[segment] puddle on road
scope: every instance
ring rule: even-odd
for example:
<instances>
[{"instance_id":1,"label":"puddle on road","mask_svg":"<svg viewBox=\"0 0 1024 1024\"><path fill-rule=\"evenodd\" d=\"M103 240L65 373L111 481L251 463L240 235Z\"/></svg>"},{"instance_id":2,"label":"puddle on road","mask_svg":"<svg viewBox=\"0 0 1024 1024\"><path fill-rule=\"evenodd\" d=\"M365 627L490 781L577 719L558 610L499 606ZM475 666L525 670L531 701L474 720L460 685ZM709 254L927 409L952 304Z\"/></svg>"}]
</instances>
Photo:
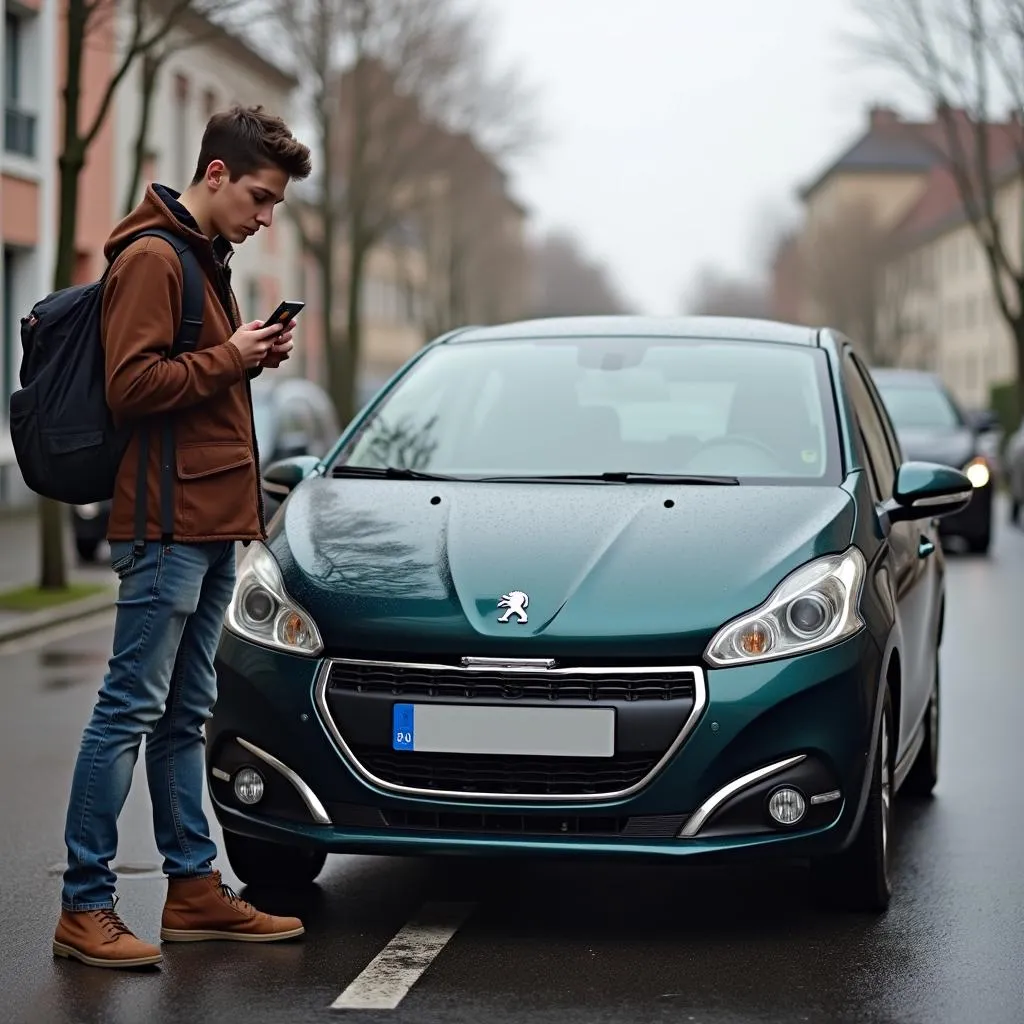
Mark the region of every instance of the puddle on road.
<instances>
[{"instance_id":1,"label":"puddle on road","mask_svg":"<svg viewBox=\"0 0 1024 1024\"><path fill-rule=\"evenodd\" d=\"M75 670L52 676L43 678L41 688L45 692L57 692L84 685L95 685L102 680L108 661L108 655L95 651L63 650L48 649L38 652L38 665L41 673L56 669Z\"/></svg>"},{"instance_id":2,"label":"puddle on road","mask_svg":"<svg viewBox=\"0 0 1024 1024\"><path fill-rule=\"evenodd\" d=\"M95 651L44 650L39 653L39 664L41 668L71 667L83 667L97 665L107 666L108 655Z\"/></svg>"}]
</instances>

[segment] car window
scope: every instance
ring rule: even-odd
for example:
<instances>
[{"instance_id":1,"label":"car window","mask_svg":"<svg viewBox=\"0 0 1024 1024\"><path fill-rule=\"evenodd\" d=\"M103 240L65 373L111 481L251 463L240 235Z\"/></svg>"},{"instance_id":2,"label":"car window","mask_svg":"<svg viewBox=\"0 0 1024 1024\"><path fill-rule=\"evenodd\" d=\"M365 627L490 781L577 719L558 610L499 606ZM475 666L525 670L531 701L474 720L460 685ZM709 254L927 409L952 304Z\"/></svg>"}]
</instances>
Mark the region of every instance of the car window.
<instances>
[{"instance_id":1,"label":"car window","mask_svg":"<svg viewBox=\"0 0 1024 1024\"><path fill-rule=\"evenodd\" d=\"M875 381L872 375L863 362L855 353L851 351L851 357L870 395L875 409L881 422L893 462L897 470L903 461L903 452L891 416Z\"/></svg>"},{"instance_id":2,"label":"car window","mask_svg":"<svg viewBox=\"0 0 1024 1024\"><path fill-rule=\"evenodd\" d=\"M881 380L876 383L889 415L897 429L956 430L963 426L962 416L943 389L937 385L908 384L893 380Z\"/></svg>"},{"instance_id":3,"label":"car window","mask_svg":"<svg viewBox=\"0 0 1024 1024\"><path fill-rule=\"evenodd\" d=\"M821 350L788 345L661 338L574 338L475 342L440 345L426 353L389 392L341 453L337 461L359 466L401 466L460 476L590 474L614 471L723 475L767 481L837 482L840 469L826 361Z\"/></svg>"},{"instance_id":4,"label":"car window","mask_svg":"<svg viewBox=\"0 0 1024 1024\"><path fill-rule=\"evenodd\" d=\"M869 471L876 500L882 501L891 497L896 475L896 464L890 448L882 420L877 411L867 385L851 355L847 353L844 362L844 380L850 396L864 448L869 462Z\"/></svg>"}]
</instances>

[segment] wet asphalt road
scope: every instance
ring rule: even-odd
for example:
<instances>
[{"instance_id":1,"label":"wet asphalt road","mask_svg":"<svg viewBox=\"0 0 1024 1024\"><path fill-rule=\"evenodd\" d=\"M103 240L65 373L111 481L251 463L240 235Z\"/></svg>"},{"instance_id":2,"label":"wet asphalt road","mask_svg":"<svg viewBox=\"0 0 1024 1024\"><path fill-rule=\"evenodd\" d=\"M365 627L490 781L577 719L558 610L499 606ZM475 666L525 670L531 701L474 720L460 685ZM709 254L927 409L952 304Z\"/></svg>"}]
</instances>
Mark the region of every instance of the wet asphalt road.
<instances>
[{"instance_id":1,"label":"wet asphalt road","mask_svg":"<svg viewBox=\"0 0 1024 1024\"><path fill-rule=\"evenodd\" d=\"M302 914L308 933L299 943L258 947L207 943L166 947L163 968L143 974L102 971L51 958L50 941L58 909L64 802L78 740L105 666L110 620L31 649L0 650L3 699L0 721L0 853L3 924L0 928L0 1020L43 1024L350 1021L624 1024L628 1022L891 1022L1017 1024L1024 1021L1024 616L1024 535L1000 523L990 558L950 555L947 633L942 660L944 685L940 785L927 806L897 801L896 896L885 917L831 916L812 907L799 869L722 869L333 857L312 892L299 897L244 891L260 907ZM439 901L469 904L469 917L395 1010L331 1010L330 1005L422 907ZM156 938L164 888L149 827L149 798L140 770L122 820L120 911L141 937Z\"/></svg>"}]
</instances>

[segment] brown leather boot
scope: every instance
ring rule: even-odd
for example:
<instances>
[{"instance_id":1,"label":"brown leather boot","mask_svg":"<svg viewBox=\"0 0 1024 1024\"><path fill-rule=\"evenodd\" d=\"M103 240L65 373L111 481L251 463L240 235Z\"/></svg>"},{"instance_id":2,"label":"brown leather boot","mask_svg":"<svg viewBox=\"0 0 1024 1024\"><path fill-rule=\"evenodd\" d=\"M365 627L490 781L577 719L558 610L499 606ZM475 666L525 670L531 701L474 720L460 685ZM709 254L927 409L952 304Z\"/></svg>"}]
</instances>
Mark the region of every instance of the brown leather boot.
<instances>
[{"instance_id":1,"label":"brown leather boot","mask_svg":"<svg viewBox=\"0 0 1024 1024\"><path fill-rule=\"evenodd\" d=\"M208 875L185 879L169 879L168 893L162 916L161 939L165 941L183 941L226 940L265 942L293 938L305 933L300 919L292 917L277 917L263 913L241 898L229 887L221 882L220 872L215 871Z\"/></svg>"},{"instance_id":2,"label":"brown leather boot","mask_svg":"<svg viewBox=\"0 0 1024 1024\"><path fill-rule=\"evenodd\" d=\"M63 909L57 925L53 942L53 953L57 956L76 959L90 966L112 968L131 968L159 964L163 958L158 947L139 940L123 922L113 908L88 911L71 911Z\"/></svg>"}]
</instances>

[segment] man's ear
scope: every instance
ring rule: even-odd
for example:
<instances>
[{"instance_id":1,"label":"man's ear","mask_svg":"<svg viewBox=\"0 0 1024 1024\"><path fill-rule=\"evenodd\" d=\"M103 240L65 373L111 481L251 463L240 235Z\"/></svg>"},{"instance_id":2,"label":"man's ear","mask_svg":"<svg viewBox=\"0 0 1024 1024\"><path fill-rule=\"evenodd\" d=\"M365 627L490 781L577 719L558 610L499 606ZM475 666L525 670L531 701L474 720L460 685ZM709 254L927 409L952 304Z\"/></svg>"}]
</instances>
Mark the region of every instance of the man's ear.
<instances>
[{"instance_id":1,"label":"man's ear","mask_svg":"<svg viewBox=\"0 0 1024 1024\"><path fill-rule=\"evenodd\" d=\"M226 165L222 160L216 159L211 161L206 170L205 177L205 181L207 185L211 190L216 191L229 181L229 173Z\"/></svg>"}]
</instances>

